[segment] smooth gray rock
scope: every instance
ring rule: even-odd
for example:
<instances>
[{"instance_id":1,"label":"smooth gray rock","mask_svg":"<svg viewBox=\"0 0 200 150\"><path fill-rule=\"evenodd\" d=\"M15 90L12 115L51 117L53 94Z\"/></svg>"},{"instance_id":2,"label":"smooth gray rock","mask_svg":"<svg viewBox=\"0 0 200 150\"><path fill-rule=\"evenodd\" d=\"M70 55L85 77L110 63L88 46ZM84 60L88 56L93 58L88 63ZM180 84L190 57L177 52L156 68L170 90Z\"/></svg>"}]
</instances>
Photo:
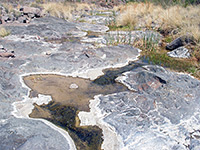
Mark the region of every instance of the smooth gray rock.
<instances>
[{"instance_id":1,"label":"smooth gray rock","mask_svg":"<svg viewBox=\"0 0 200 150\"><path fill-rule=\"evenodd\" d=\"M77 42L64 42L66 43L62 43L62 44L58 50L61 51L69 51L78 50L83 51L85 49L91 49L93 47L92 44L88 44Z\"/></svg>"},{"instance_id":2,"label":"smooth gray rock","mask_svg":"<svg viewBox=\"0 0 200 150\"><path fill-rule=\"evenodd\" d=\"M29 149L46 150L54 149L56 150L65 149L69 149L69 146L63 136L57 133L41 121L37 121L26 119L20 119L12 118L14 119L9 119L0 124L0 133L1 131L0 140L1 150L11 150L15 149L20 150L31 150Z\"/></svg>"},{"instance_id":3,"label":"smooth gray rock","mask_svg":"<svg viewBox=\"0 0 200 150\"><path fill-rule=\"evenodd\" d=\"M191 139L190 143L192 144L189 146L189 149L194 150L199 150L200 148L200 141L195 139Z\"/></svg>"},{"instance_id":4,"label":"smooth gray rock","mask_svg":"<svg viewBox=\"0 0 200 150\"><path fill-rule=\"evenodd\" d=\"M33 35L42 37L55 38L59 38L63 37L67 33L70 31L75 31L73 30L79 31L75 26L75 24L74 23L70 23L64 20L58 18L52 17L46 17L42 18L37 18L32 21L31 22L29 25L25 26L14 26L16 25L10 26L8 26L5 28L11 31L11 35Z\"/></svg>"},{"instance_id":5,"label":"smooth gray rock","mask_svg":"<svg viewBox=\"0 0 200 150\"><path fill-rule=\"evenodd\" d=\"M199 109L200 103L200 81L184 74L179 74L165 70L164 68L156 66L146 66L146 67L133 70L124 74L124 76L117 79L119 81L135 92L125 92L104 96L100 96L100 103L98 106L101 110L103 114L107 114L104 119L105 122L112 126L121 137L124 145L128 149L168 149L174 149L186 150L190 145L194 150L193 145L197 148L198 146L199 138L198 137L199 133L194 133L198 136L191 136L194 132L199 131L199 119L200 113Z\"/></svg>"},{"instance_id":6,"label":"smooth gray rock","mask_svg":"<svg viewBox=\"0 0 200 150\"><path fill-rule=\"evenodd\" d=\"M7 29L11 30L11 35L1 39L0 44L6 49L15 51L15 58L10 58L6 59L0 58L0 77L1 81L0 86L0 129L1 133L0 138L0 150L7 150L13 149L22 150L37 149L46 150L56 150L69 149L69 143L62 135L39 120L22 119L15 118L11 113L13 109L12 103L18 101L24 100L24 96L28 96L28 89L23 87L20 81L20 75L27 73L46 72L72 74L75 72L83 72L91 69L102 68L119 64L126 64L128 59L136 59L139 54L139 50L130 46L125 45L113 46L102 48L94 49L92 44L89 44L77 42L62 42L64 43L49 42L45 40L46 36L50 38L60 38L71 32L83 32L76 28L76 24L65 21L64 20L51 17L36 19L26 26L6 26ZM94 30L98 28L100 26L96 26ZM71 37L78 36L72 34Z\"/></svg>"},{"instance_id":7,"label":"smooth gray rock","mask_svg":"<svg viewBox=\"0 0 200 150\"><path fill-rule=\"evenodd\" d=\"M101 25L105 25L109 23L109 21L113 20L113 18L112 17L101 15L103 16L99 15L100 16L96 15L82 15L81 18L78 19L81 20L82 22L82 20L88 23L97 24Z\"/></svg>"},{"instance_id":8,"label":"smooth gray rock","mask_svg":"<svg viewBox=\"0 0 200 150\"><path fill-rule=\"evenodd\" d=\"M85 31L89 31L96 32L104 33L110 29L107 27L107 26L95 24L83 23L77 23L76 27L81 30Z\"/></svg>"},{"instance_id":9,"label":"smooth gray rock","mask_svg":"<svg viewBox=\"0 0 200 150\"><path fill-rule=\"evenodd\" d=\"M0 45L0 49L4 49L3 45Z\"/></svg>"},{"instance_id":10,"label":"smooth gray rock","mask_svg":"<svg viewBox=\"0 0 200 150\"><path fill-rule=\"evenodd\" d=\"M41 10L38 8L31 7L25 6L22 8L20 9L22 10L24 14L34 14L34 15L39 17L41 13Z\"/></svg>"},{"instance_id":11,"label":"smooth gray rock","mask_svg":"<svg viewBox=\"0 0 200 150\"><path fill-rule=\"evenodd\" d=\"M37 18L32 21L31 22L29 25L25 26L8 26L5 28L11 31L11 35L21 35L25 34L28 35L35 35L43 37L54 38L59 38L64 37L68 34L73 34L81 36L79 37L86 35L83 31L103 32L105 32L109 30L110 29L106 26L102 25L96 25L85 23L74 23L66 21L65 20L49 16L42 18Z\"/></svg>"},{"instance_id":12,"label":"smooth gray rock","mask_svg":"<svg viewBox=\"0 0 200 150\"><path fill-rule=\"evenodd\" d=\"M56 71L64 73L70 73L78 71L79 72L86 71L89 69L94 69L103 67L108 66L114 66L117 64L125 64L127 61L127 59L134 59L139 54L139 50L130 46L110 46L112 47L108 47L96 49L82 49L81 52L79 47L78 47L74 49L69 49L66 51L61 52L57 53L53 53L49 56L39 56L30 58L30 63L29 63L24 67L24 71L28 72L35 71L37 72L41 70L52 71Z\"/></svg>"},{"instance_id":13,"label":"smooth gray rock","mask_svg":"<svg viewBox=\"0 0 200 150\"><path fill-rule=\"evenodd\" d=\"M50 48L49 47L53 45L46 43L49 45L43 45L43 43L35 38L38 38L36 37L29 37L26 39L25 39L26 37L22 38L15 36L11 36L7 38L9 39L11 38L15 39L15 41L11 40L8 40L6 43L5 40L0 40L0 42L4 47L6 49L15 51L15 55L18 57L27 57L29 55L35 54L33 55L39 54L43 54L41 53L50 50Z\"/></svg>"},{"instance_id":14,"label":"smooth gray rock","mask_svg":"<svg viewBox=\"0 0 200 150\"><path fill-rule=\"evenodd\" d=\"M172 51L167 53L168 56L176 58L189 58L190 56L189 50L187 48L183 47L180 47Z\"/></svg>"},{"instance_id":15,"label":"smooth gray rock","mask_svg":"<svg viewBox=\"0 0 200 150\"><path fill-rule=\"evenodd\" d=\"M28 19L26 18L28 17L22 16L18 18L18 21L21 23L26 23Z\"/></svg>"},{"instance_id":16,"label":"smooth gray rock","mask_svg":"<svg viewBox=\"0 0 200 150\"><path fill-rule=\"evenodd\" d=\"M16 149L20 150L39 149L43 150L56 149L58 150L63 149L69 149L69 145L66 139L59 133L40 121L34 120L24 119L20 119L14 118L12 114L13 109L12 102L23 100L23 96L28 95L28 89L23 88L20 82L19 74L23 73L19 70L27 61L14 58L15 59L4 59L0 61L0 69L1 67L0 76L1 81L0 88L0 133L1 131L0 140L0 150L11 150Z\"/></svg>"},{"instance_id":17,"label":"smooth gray rock","mask_svg":"<svg viewBox=\"0 0 200 150\"><path fill-rule=\"evenodd\" d=\"M41 121L32 119L15 118L12 114L13 108L13 102L24 100L24 97L28 95L29 89L22 87L20 80L20 75L32 73L41 73L41 72L70 74L79 73L90 70L100 68L114 67L118 65L126 64L128 60L135 60L139 54L139 49L126 45L111 46L99 48L94 48L93 43L84 43L73 41L58 42L45 40L46 37L53 39L57 39L68 36L73 33L70 37L76 36L80 34L79 39L83 38L85 33L80 30L102 32L108 29L104 26L88 26L82 23L73 23L60 19L51 17L36 19L26 26L7 26L6 28L11 30L11 35L1 39L0 44L6 49L15 51L16 58L0 59L0 134L0 150L8 150L12 149L23 150L35 149L40 150L56 150L69 149L69 143L59 132L54 130ZM121 136L125 148L137 150L144 149L163 149L182 150L190 148L195 149L199 149L199 136L200 113L199 109L200 101L200 82L189 76L168 71L163 68L156 66L148 66L144 67L140 67L127 73L122 77L116 79L129 88L131 91L113 94L104 96L100 96L100 102L99 107L102 112L106 114L104 121L116 129L117 134ZM136 35L135 39L147 37L152 37L152 32L138 32L133 35ZM155 40L159 40L160 36L155 33Z\"/></svg>"}]
</instances>

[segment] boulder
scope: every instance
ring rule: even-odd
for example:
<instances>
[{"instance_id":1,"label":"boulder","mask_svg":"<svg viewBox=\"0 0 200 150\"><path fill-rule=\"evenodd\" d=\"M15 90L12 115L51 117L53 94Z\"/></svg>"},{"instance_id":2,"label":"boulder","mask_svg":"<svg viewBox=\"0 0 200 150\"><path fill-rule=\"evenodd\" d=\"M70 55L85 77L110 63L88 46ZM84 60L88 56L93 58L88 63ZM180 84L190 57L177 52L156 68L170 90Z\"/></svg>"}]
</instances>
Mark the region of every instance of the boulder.
<instances>
[{"instance_id":1,"label":"boulder","mask_svg":"<svg viewBox=\"0 0 200 150\"><path fill-rule=\"evenodd\" d=\"M10 13L9 16L8 21L10 21L11 22L16 20L16 16L15 18L14 13Z\"/></svg>"},{"instance_id":2,"label":"boulder","mask_svg":"<svg viewBox=\"0 0 200 150\"><path fill-rule=\"evenodd\" d=\"M4 57L7 58L11 57L14 58L16 56L12 53L8 52L1 52L0 55L0 57Z\"/></svg>"},{"instance_id":3,"label":"boulder","mask_svg":"<svg viewBox=\"0 0 200 150\"><path fill-rule=\"evenodd\" d=\"M25 16L22 16L18 18L18 21L21 23L27 23L27 19L28 20Z\"/></svg>"},{"instance_id":4,"label":"boulder","mask_svg":"<svg viewBox=\"0 0 200 150\"><path fill-rule=\"evenodd\" d=\"M183 47L180 47L172 51L167 53L168 56L176 58L189 58L190 56L189 50L187 48Z\"/></svg>"},{"instance_id":5,"label":"boulder","mask_svg":"<svg viewBox=\"0 0 200 150\"><path fill-rule=\"evenodd\" d=\"M4 15L6 16L2 16L2 20L6 22L10 19L9 18L8 15Z\"/></svg>"},{"instance_id":6,"label":"boulder","mask_svg":"<svg viewBox=\"0 0 200 150\"><path fill-rule=\"evenodd\" d=\"M69 88L72 89L77 89L78 87L78 85L74 83L72 83Z\"/></svg>"},{"instance_id":7,"label":"boulder","mask_svg":"<svg viewBox=\"0 0 200 150\"><path fill-rule=\"evenodd\" d=\"M35 14L28 14L28 17L32 19L33 18L35 17Z\"/></svg>"},{"instance_id":8,"label":"boulder","mask_svg":"<svg viewBox=\"0 0 200 150\"><path fill-rule=\"evenodd\" d=\"M41 12L39 8L30 7L26 6L25 6L19 10L23 11L23 13L27 15L32 14L33 14L37 17L40 17Z\"/></svg>"},{"instance_id":9,"label":"boulder","mask_svg":"<svg viewBox=\"0 0 200 150\"><path fill-rule=\"evenodd\" d=\"M179 47L184 46L188 44L195 44L195 41L193 37L191 36L186 35L182 36L176 39L167 45L166 48L168 50L173 50Z\"/></svg>"},{"instance_id":10,"label":"boulder","mask_svg":"<svg viewBox=\"0 0 200 150\"><path fill-rule=\"evenodd\" d=\"M0 45L0 51L6 52L5 51L7 50L2 46L4 45Z\"/></svg>"},{"instance_id":11,"label":"boulder","mask_svg":"<svg viewBox=\"0 0 200 150\"><path fill-rule=\"evenodd\" d=\"M3 45L0 45L0 49L4 49Z\"/></svg>"}]
</instances>

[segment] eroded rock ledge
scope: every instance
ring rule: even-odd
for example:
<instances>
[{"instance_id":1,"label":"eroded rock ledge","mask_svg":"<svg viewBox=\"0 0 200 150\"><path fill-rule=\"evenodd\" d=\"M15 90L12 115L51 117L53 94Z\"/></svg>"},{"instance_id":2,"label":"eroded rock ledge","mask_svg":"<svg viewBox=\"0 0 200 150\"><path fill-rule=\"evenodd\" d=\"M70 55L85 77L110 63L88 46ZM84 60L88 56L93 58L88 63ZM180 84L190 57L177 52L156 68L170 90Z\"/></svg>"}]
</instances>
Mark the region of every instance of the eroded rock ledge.
<instances>
[{"instance_id":1,"label":"eroded rock ledge","mask_svg":"<svg viewBox=\"0 0 200 150\"><path fill-rule=\"evenodd\" d=\"M152 65L138 68L131 71L127 72L122 76L117 78L117 80L125 85L130 89L136 92L124 92L103 96L95 97L95 100L91 102L90 106L92 111L89 113L80 112L79 115L83 125L91 124L101 126L105 131L109 129L113 135L113 139L118 139L118 142L122 142L116 147L116 141L110 140L111 139L108 134L107 144L113 147L104 146L105 149L118 149L122 150L131 149L163 149L163 148L171 150L195 149L199 149L199 121L200 113L199 109L200 95L199 91L200 89L200 82L188 75L175 73L158 66L150 66Z\"/></svg>"}]
</instances>

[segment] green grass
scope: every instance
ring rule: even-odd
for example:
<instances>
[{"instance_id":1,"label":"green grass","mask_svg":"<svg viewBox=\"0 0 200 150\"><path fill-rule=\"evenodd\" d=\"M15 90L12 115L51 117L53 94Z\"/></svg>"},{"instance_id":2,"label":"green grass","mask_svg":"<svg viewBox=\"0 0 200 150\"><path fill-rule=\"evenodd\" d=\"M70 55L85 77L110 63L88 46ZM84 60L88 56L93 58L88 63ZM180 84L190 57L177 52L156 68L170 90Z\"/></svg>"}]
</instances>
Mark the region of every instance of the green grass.
<instances>
[{"instance_id":1,"label":"green grass","mask_svg":"<svg viewBox=\"0 0 200 150\"><path fill-rule=\"evenodd\" d=\"M168 43L172 42L173 40L172 36L168 36L166 37L165 38L165 42Z\"/></svg>"},{"instance_id":2,"label":"green grass","mask_svg":"<svg viewBox=\"0 0 200 150\"><path fill-rule=\"evenodd\" d=\"M99 13L97 13L96 16L109 16L107 14Z\"/></svg>"},{"instance_id":3,"label":"green grass","mask_svg":"<svg viewBox=\"0 0 200 150\"><path fill-rule=\"evenodd\" d=\"M151 51L149 52L147 52L143 53L143 56L145 56L145 60L146 59L151 63L155 65L158 65L169 68L176 71L181 72L185 72L189 73L198 78L200 78L200 74L198 72L198 66L190 59L176 59L168 56L165 51L158 53L160 52Z\"/></svg>"},{"instance_id":4,"label":"green grass","mask_svg":"<svg viewBox=\"0 0 200 150\"><path fill-rule=\"evenodd\" d=\"M134 27L129 25L123 26L119 26L110 24L109 26L108 24L108 26L111 32L112 31L129 31L134 30Z\"/></svg>"},{"instance_id":5,"label":"green grass","mask_svg":"<svg viewBox=\"0 0 200 150\"><path fill-rule=\"evenodd\" d=\"M83 23L87 21L83 19L82 19L77 19L78 22L82 22Z\"/></svg>"}]
</instances>

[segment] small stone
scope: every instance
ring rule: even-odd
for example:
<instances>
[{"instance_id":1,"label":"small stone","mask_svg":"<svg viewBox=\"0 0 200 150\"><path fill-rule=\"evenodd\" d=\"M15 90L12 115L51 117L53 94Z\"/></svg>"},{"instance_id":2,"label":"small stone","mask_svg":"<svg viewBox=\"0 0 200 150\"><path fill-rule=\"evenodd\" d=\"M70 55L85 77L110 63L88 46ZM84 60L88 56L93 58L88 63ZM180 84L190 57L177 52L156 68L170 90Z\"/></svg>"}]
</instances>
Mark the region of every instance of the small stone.
<instances>
[{"instance_id":1,"label":"small stone","mask_svg":"<svg viewBox=\"0 0 200 150\"><path fill-rule=\"evenodd\" d=\"M49 55L51 55L51 53L52 52L48 51L44 54Z\"/></svg>"},{"instance_id":2,"label":"small stone","mask_svg":"<svg viewBox=\"0 0 200 150\"><path fill-rule=\"evenodd\" d=\"M28 17L32 19L35 17L35 14L28 14Z\"/></svg>"},{"instance_id":3,"label":"small stone","mask_svg":"<svg viewBox=\"0 0 200 150\"><path fill-rule=\"evenodd\" d=\"M5 16L2 16L2 20L6 21L5 22L9 20L9 18L6 14Z\"/></svg>"},{"instance_id":4,"label":"small stone","mask_svg":"<svg viewBox=\"0 0 200 150\"><path fill-rule=\"evenodd\" d=\"M20 8L19 11L23 11L24 9L25 8Z\"/></svg>"},{"instance_id":5,"label":"small stone","mask_svg":"<svg viewBox=\"0 0 200 150\"><path fill-rule=\"evenodd\" d=\"M12 53L8 52L3 52L5 53L0 53L0 57L9 58L10 57L14 58L16 56Z\"/></svg>"},{"instance_id":6,"label":"small stone","mask_svg":"<svg viewBox=\"0 0 200 150\"><path fill-rule=\"evenodd\" d=\"M18 18L18 21L21 23L27 23L27 18L23 16L22 16Z\"/></svg>"},{"instance_id":7,"label":"small stone","mask_svg":"<svg viewBox=\"0 0 200 150\"><path fill-rule=\"evenodd\" d=\"M77 89L78 87L78 85L74 83L72 83L69 88L72 89Z\"/></svg>"},{"instance_id":8,"label":"small stone","mask_svg":"<svg viewBox=\"0 0 200 150\"><path fill-rule=\"evenodd\" d=\"M189 50L187 48L183 47L180 47L172 51L167 53L168 56L176 58L189 58L190 56Z\"/></svg>"},{"instance_id":9,"label":"small stone","mask_svg":"<svg viewBox=\"0 0 200 150\"><path fill-rule=\"evenodd\" d=\"M3 45L0 45L0 49L4 49Z\"/></svg>"},{"instance_id":10,"label":"small stone","mask_svg":"<svg viewBox=\"0 0 200 150\"><path fill-rule=\"evenodd\" d=\"M106 54L102 54L104 55L100 58L105 59L106 58Z\"/></svg>"},{"instance_id":11,"label":"small stone","mask_svg":"<svg viewBox=\"0 0 200 150\"><path fill-rule=\"evenodd\" d=\"M191 36L186 35L182 36L176 39L167 45L166 48L168 50L173 50L182 46L189 44L195 44L194 39L192 36Z\"/></svg>"},{"instance_id":12,"label":"small stone","mask_svg":"<svg viewBox=\"0 0 200 150\"><path fill-rule=\"evenodd\" d=\"M37 16L41 16L40 15L41 12L39 8L30 7L26 6L24 6L23 9L23 13L26 14L33 14Z\"/></svg>"}]
</instances>

